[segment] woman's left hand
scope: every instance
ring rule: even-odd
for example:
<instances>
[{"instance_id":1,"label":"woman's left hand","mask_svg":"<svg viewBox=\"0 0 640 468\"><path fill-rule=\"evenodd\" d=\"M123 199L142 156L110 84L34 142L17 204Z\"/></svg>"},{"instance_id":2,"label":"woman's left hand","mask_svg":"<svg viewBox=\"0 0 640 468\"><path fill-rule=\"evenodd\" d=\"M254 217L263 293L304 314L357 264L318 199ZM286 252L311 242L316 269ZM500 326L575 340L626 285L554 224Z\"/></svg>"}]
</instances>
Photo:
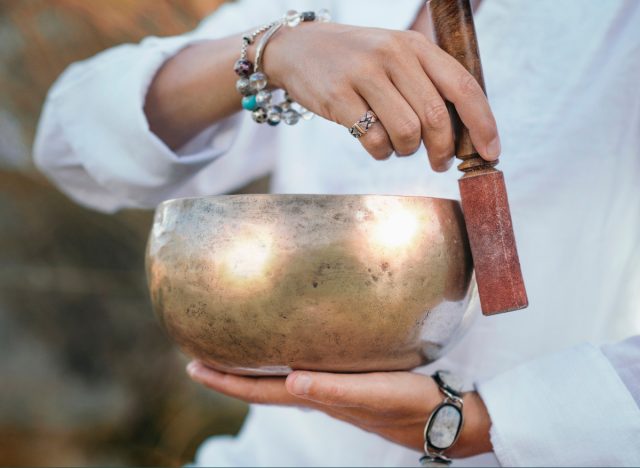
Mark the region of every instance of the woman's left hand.
<instances>
[{"instance_id":1,"label":"woman's left hand","mask_svg":"<svg viewBox=\"0 0 640 468\"><path fill-rule=\"evenodd\" d=\"M432 378L411 372L380 372L357 374L338 374L304 371L295 371L286 377L245 377L217 372L196 361L192 361L187 367L188 373L193 380L221 393L250 403L309 407L321 411L335 418L349 423L369 432L375 433L394 442L419 451L423 450L423 432L428 416L444 398ZM489 439L490 419L482 400L475 391L464 394L464 425L459 439L446 454L452 457L466 457L490 451L492 447Z\"/></svg>"}]
</instances>

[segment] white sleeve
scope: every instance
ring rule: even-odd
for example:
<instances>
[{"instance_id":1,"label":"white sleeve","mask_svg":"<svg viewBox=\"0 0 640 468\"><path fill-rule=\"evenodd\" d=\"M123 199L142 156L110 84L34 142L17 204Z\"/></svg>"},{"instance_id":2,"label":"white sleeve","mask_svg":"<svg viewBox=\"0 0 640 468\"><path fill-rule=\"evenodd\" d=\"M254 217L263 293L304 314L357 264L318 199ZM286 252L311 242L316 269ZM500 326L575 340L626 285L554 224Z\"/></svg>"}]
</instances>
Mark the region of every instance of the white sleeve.
<instances>
[{"instance_id":1,"label":"white sleeve","mask_svg":"<svg viewBox=\"0 0 640 468\"><path fill-rule=\"evenodd\" d=\"M476 386L487 407L492 420L491 438L496 456L503 466L640 466L640 337L634 337L624 342L600 348L586 344L526 363Z\"/></svg>"},{"instance_id":2,"label":"white sleeve","mask_svg":"<svg viewBox=\"0 0 640 468\"><path fill-rule=\"evenodd\" d=\"M267 134L240 112L207 129L177 152L172 151L150 131L143 109L147 90L157 71L167 59L194 42L222 37L243 31L273 19L282 14L282 4L278 1L245 0L224 5L195 30L185 35L165 38L150 37L137 44L127 44L107 50L87 60L71 65L58 79L49 92L39 123L34 149L34 162L62 191L81 204L104 211L113 211L125 207L151 207L168 198L219 193L230 190L270 171L274 151L260 149L270 145L256 142L257 134ZM204 168L208 174L207 183L197 179Z\"/></svg>"}]
</instances>

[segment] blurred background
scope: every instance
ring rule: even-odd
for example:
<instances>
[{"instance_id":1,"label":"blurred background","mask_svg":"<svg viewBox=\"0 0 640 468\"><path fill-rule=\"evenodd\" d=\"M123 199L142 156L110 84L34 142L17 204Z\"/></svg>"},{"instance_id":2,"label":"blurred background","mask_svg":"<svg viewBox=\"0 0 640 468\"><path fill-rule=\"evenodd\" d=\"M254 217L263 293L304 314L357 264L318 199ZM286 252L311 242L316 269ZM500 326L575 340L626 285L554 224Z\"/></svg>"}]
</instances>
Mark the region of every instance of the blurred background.
<instances>
[{"instance_id":1,"label":"blurred background","mask_svg":"<svg viewBox=\"0 0 640 468\"><path fill-rule=\"evenodd\" d=\"M73 205L36 172L31 161L31 148L37 121L48 88L66 66L119 43L135 42L148 35L174 35L194 28L201 18L214 11L223 0L0 0L0 465L180 465L190 461L199 443L209 435L237 433L246 412L245 405L201 389L187 379L184 369L187 360L171 345L156 322L148 300L144 272L144 248L153 213L129 210L110 217ZM244 191L265 190L263 182Z\"/></svg>"}]
</instances>

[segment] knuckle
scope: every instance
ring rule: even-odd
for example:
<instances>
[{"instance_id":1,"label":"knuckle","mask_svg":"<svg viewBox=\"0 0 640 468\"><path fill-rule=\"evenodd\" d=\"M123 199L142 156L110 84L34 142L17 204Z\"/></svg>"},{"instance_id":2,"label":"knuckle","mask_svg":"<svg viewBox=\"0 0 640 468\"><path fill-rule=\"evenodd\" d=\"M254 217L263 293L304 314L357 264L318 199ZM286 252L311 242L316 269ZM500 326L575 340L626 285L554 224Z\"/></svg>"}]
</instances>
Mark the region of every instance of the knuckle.
<instances>
[{"instance_id":1,"label":"knuckle","mask_svg":"<svg viewBox=\"0 0 640 468\"><path fill-rule=\"evenodd\" d=\"M445 129L450 122L450 117L446 105L441 100L436 102L432 102L427 104L426 108L425 113L426 126L431 129L438 130Z\"/></svg>"},{"instance_id":2,"label":"knuckle","mask_svg":"<svg viewBox=\"0 0 640 468\"><path fill-rule=\"evenodd\" d=\"M454 150L453 144L441 145L435 145L433 143L427 146L427 153L430 164L433 170L437 172L443 172L449 169L453 161L455 151Z\"/></svg>"},{"instance_id":3,"label":"knuckle","mask_svg":"<svg viewBox=\"0 0 640 468\"><path fill-rule=\"evenodd\" d=\"M410 156L416 153L418 150L420 146L419 144L414 144L416 145L408 146L404 147L404 146L398 148L395 154L399 157L403 157Z\"/></svg>"},{"instance_id":4,"label":"knuckle","mask_svg":"<svg viewBox=\"0 0 640 468\"><path fill-rule=\"evenodd\" d=\"M483 94L482 89L474 77L468 73L464 72L466 73L462 73L459 79L459 89L462 95L472 97L478 96L479 94Z\"/></svg>"},{"instance_id":5,"label":"knuckle","mask_svg":"<svg viewBox=\"0 0 640 468\"><path fill-rule=\"evenodd\" d=\"M391 149L388 144L387 139L383 134L377 132L373 133L373 132L367 134L365 138L362 142L368 152L376 159L385 159L391 155Z\"/></svg>"},{"instance_id":6,"label":"knuckle","mask_svg":"<svg viewBox=\"0 0 640 468\"><path fill-rule=\"evenodd\" d=\"M391 56L395 56L398 51L402 46L402 38L401 34L394 32L387 33L375 43L374 48L376 55L386 57Z\"/></svg>"},{"instance_id":7,"label":"knuckle","mask_svg":"<svg viewBox=\"0 0 640 468\"><path fill-rule=\"evenodd\" d=\"M371 151L370 152L370 153L374 159L379 160L379 161L388 159L391 155L393 151L389 148L384 148L386 149L382 149Z\"/></svg>"},{"instance_id":8,"label":"knuckle","mask_svg":"<svg viewBox=\"0 0 640 468\"><path fill-rule=\"evenodd\" d=\"M397 130L397 135L400 143L412 146L416 143L420 141L421 129L421 125L418 119L409 118L403 121L398 125Z\"/></svg>"},{"instance_id":9,"label":"knuckle","mask_svg":"<svg viewBox=\"0 0 640 468\"><path fill-rule=\"evenodd\" d=\"M453 156L442 152L428 151L428 155L430 164L432 168L435 172L444 172L448 170L451 165L453 161Z\"/></svg>"},{"instance_id":10,"label":"knuckle","mask_svg":"<svg viewBox=\"0 0 640 468\"><path fill-rule=\"evenodd\" d=\"M417 31L413 30L409 30L404 32L405 36L407 39L409 43L420 46L427 42L427 39L425 35Z\"/></svg>"},{"instance_id":11,"label":"knuckle","mask_svg":"<svg viewBox=\"0 0 640 468\"><path fill-rule=\"evenodd\" d=\"M328 401L335 402L341 401L344 399L345 395L344 387L340 385L336 384L332 384L327 386L324 392L326 396Z\"/></svg>"}]
</instances>

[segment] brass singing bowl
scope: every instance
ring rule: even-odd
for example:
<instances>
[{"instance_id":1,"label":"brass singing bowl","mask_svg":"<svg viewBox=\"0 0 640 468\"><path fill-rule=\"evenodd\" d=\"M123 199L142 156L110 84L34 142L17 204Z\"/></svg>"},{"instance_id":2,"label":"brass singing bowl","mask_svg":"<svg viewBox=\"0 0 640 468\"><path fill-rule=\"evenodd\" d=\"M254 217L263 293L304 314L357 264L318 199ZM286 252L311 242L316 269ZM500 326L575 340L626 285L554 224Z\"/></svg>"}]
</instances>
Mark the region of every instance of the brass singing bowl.
<instances>
[{"instance_id":1,"label":"brass singing bowl","mask_svg":"<svg viewBox=\"0 0 640 468\"><path fill-rule=\"evenodd\" d=\"M147 274L153 307L171 338L188 354L221 371L249 375L284 375L296 369L344 372L411 369L439 358L464 330L470 310L468 304L473 286L471 257L459 202L451 200L420 197L362 195L234 195L171 200L158 206L147 249Z\"/></svg>"}]
</instances>

